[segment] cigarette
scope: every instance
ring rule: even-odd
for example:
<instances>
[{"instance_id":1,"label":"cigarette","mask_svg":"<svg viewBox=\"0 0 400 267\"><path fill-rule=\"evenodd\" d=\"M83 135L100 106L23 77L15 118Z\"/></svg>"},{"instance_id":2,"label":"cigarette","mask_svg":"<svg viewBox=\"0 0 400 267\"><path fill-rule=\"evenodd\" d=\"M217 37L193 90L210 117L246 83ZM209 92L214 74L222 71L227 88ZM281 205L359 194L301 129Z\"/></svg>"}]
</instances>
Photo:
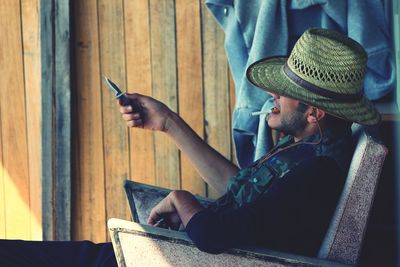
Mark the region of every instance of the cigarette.
<instances>
[{"instance_id":1,"label":"cigarette","mask_svg":"<svg viewBox=\"0 0 400 267\"><path fill-rule=\"evenodd\" d=\"M166 219L162 218L156 222L153 226L155 227L159 227L159 226L166 221L164 220Z\"/></svg>"},{"instance_id":2,"label":"cigarette","mask_svg":"<svg viewBox=\"0 0 400 267\"><path fill-rule=\"evenodd\" d=\"M257 112L252 112L251 114L252 116L256 116L264 114L268 114L272 112L270 111L259 111Z\"/></svg>"},{"instance_id":3,"label":"cigarette","mask_svg":"<svg viewBox=\"0 0 400 267\"><path fill-rule=\"evenodd\" d=\"M272 113L276 114L279 113L279 109L276 107L272 107L271 109L262 111L254 112L251 113L252 116L255 116L264 114L268 114Z\"/></svg>"}]
</instances>

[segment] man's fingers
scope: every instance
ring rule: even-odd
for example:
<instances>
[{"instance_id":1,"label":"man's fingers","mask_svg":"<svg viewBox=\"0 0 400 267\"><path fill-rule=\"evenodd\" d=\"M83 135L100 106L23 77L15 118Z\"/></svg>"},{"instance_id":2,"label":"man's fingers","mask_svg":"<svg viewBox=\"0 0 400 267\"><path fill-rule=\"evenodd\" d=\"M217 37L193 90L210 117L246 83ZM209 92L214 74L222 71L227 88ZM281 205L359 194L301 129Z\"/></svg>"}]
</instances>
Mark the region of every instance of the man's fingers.
<instances>
[{"instance_id":1,"label":"man's fingers","mask_svg":"<svg viewBox=\"0 0 400 267\"><path fill-rule=\"evenodd\" d=\"M152 210L147 221L148 224L153 225L159 220L161 219L161 217L158 213L153 210Z\"/></svg>"},{"instance_id":2,"label":"man's fingers","mask_svg":"<svg viewBox=\"0 0 400 267\"><path fill-rule=\"evenodd\" d=\"M130 113L126 114L122 114L122 118L126 121L137 120L141 119L141 117L139 113Z\"/></svg>"},{"instance_id":3,"label":"man's fingers","mask_svg":"<svg viewBox=\"0 0 400 267\"><path fill-rule=\"evenodd\" d=\"M128 105L126 106L120 106L120 113L124 114L128 114L133 112L133 110L132 106Z\"/></svg>"},{"instance_id":4,"label":"man's fingers","mask_svg":"<svg viewBox=\"0 0 400 267\"><path fill-rule=\"evenodd\" d=\"M143 121L140 119L136 120L131 120L126 122L127 126L130 127L143 127Z\"/></svg>"},{"instance_id":5,"label":"man's fingers","mask_svg":"<svg viewBox=\"0 0 400 267\"><path fill-rule=\"evenodd\" d=\"M143 127L143 121L139 113L131 113L127 114L123 114L122 117L125 120L128 127Z\"/></svg>"}]
</instances>

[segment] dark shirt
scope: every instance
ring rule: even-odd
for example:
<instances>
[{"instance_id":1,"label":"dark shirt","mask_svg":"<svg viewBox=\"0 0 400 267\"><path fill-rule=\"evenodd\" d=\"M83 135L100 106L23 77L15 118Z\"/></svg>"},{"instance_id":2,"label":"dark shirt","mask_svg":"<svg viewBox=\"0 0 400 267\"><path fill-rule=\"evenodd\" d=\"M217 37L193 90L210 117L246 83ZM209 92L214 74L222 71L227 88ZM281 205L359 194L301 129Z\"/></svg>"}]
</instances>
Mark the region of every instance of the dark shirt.
<instances>
[{"instance_id":1,"label":"dark shirt","mask_svg":"<svg viewBox=\"0 0 400 267\"><path fill-rule=\"evenodd\" d=\"M274 181L266 193L255 201L244 205L237 209L223 209L219 210L207 209L194 215L186 226L186 230L189 236L200 250L212 253L219 253L229 248L249 245L312 256L316 256L334 211L343 186L345 175L335 160L329 157L319 156L306 161L289 172L283 177Z\"/></svg>"}]
</instances>

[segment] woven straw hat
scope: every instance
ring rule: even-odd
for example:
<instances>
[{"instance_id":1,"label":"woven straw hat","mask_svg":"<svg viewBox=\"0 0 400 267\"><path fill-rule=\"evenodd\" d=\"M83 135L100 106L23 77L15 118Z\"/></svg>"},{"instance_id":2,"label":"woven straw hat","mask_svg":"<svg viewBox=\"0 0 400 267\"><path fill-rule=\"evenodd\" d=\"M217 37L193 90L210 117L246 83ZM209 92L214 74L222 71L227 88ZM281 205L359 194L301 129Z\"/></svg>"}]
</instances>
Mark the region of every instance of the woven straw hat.
<instances>
[{"instance_id":1,"label":"woven straw hat","mask_svg":"<svg viewBox=\"0 0 400 267\"><path fill-rule=\"evenodd\" d=\"M376 125L380 120L380 115L373 105L362 93L363 78L367 61L366 53L360 44L344 35L333 30L321 29L309 29L297 41L289 57L275 57L263 59L252 64L247 70L247 77L251 83L260 88L280 95L296 99L307 104L320 108L328 113L350 121L366 125Z\"/></svg>"}]
</instances>

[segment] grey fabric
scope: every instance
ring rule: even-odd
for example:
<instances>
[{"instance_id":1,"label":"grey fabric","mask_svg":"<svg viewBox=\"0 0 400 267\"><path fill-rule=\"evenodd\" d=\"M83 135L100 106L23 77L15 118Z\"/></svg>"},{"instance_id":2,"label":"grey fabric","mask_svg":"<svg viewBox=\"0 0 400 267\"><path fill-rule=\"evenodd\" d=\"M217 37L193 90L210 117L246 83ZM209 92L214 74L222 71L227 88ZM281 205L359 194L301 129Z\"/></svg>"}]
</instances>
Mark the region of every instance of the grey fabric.
<instances>
[{"instance_id":1,"label":"grey fabric","mask_svg":"<svg viewBox=\"0 0 400 267\"><path fill-rule=\"evenodd\" d=\"M338 205L323 243L320 250L318 257L348 264L355 265L359 255L363 237L366 227L368 216L372 203L377 183L387 151L386 147L376 141L361 129L359 140L356 147L342 194L339 200Z\"/></svg>"},{"instance_id":2,"label":"grey fabric","mask_svg":"<svg viewBox=\"0 0 400 267\"><path fill-rule=\"evenodd\" d=\"M345 266L342 265L318 259L263 249L232 249L224 253L216 255L203 252L197 249L191 240L187 237L186 233L157 228L117 219L109 219L108 224L118 264L119 267L132 266L171 266L175 267L180 266L184 267L199 266L287 266Z\"/></svg>"}]
</instances>

